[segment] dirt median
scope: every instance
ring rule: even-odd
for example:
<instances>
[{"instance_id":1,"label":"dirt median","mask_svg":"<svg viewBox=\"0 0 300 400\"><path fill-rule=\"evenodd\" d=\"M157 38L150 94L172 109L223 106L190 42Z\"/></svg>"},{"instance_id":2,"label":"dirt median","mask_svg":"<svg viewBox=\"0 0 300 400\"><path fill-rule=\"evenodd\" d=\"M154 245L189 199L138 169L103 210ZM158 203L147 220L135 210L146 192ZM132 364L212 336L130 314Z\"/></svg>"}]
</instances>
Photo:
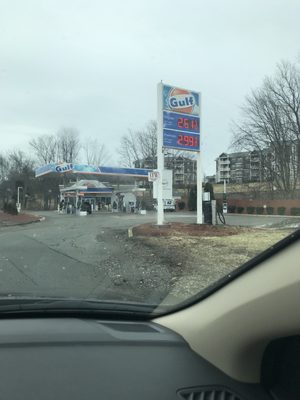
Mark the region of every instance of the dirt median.
<instances>
[{"instance_id":1,"label":"dirt median","mask_svg":"<svg viewBox=\"0 0 300 400\"><path fill-rule=\"evenodd\" d=\"M0 214L0 227L5 227L9 226L22 225L37 222L38 222L42 219L40 217L30 214L24 214L12 215L1 211Z\"/></svg>"},{"instance_id":2,"label":"dirt median","mask_svg":"<svg viewBox=\"0 0 300 400\"><path fill-rule=\"evenodd\" d=\"M135 240L141 241L146 245L152 248L154 252L159 254L172 261L171 273L172 277L170 294L182 299L190 297L231 272L235 269L288 235L293 230L278 230L232 227L211 227L203 225L202 228L196 228L190 223L190 230L186 224L182 224L183 229L181 232L179 224L174 227L158 229L150 224L134 228Z\"/></svg>"}]
</instances>

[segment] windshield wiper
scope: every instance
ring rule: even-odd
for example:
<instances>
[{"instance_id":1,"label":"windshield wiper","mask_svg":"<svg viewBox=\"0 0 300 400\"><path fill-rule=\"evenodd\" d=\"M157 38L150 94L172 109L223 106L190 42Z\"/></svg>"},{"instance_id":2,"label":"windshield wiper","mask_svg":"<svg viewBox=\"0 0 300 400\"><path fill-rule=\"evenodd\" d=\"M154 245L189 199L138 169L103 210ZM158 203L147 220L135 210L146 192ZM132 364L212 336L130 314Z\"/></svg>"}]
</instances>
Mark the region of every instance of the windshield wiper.
<instances>
[{"instance_id":1,"label":"windshield wiper","mask_svg":"<svg viewBox=\"0 0 300 400\"><path fill-rule=\"evenodd\" d=\"M34 297L31 298L18 296L19 297L0 297L0 318L6 318L10 316L17 317L17 315L24 316L32 315L33 316L54 316L75 316L98 317L103 316L107 317L112 316L117 316L136 318L146 318L153 317L153 311L157 309L157 305L138 303L96 300L92 299L74 299Z\"/></svg>"}]
</instances>

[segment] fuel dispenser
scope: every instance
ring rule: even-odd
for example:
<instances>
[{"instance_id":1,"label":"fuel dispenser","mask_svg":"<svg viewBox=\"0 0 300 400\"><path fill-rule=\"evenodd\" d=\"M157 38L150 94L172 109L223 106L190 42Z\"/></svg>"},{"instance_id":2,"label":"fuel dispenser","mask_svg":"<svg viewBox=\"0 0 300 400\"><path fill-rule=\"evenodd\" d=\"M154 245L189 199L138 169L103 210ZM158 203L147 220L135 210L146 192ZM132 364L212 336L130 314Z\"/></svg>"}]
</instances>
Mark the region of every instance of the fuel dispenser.
<instances>
[{"instance_id":1,"label":"fuel dispenser","mask_svg":"<svg viewBox=\"0 0 300 400\"><path fill-rule=\"evenodd\" d=\"M203 209L204 223L207 224L213 224L212 213L211 195L210 192L205 192L204 190L203 197L203 203L202 207Z\"/></svg>"},{"instance_id":2,"label":"fuel dispenser","mask_svg":"<svg viewBox=\"0 0 300 400\"><path fill-rule=\"evenodd\" d=\"M221 223L225 224L225 219L223 213L223 206L219 207L218 206L214 196L213 185L210 183L206 183L204 187L203 196L203 200L202 204L204 217L204 222L205 224L209 224L216 225L218 222L218 218Z\"/></svg>"}]
</instances>

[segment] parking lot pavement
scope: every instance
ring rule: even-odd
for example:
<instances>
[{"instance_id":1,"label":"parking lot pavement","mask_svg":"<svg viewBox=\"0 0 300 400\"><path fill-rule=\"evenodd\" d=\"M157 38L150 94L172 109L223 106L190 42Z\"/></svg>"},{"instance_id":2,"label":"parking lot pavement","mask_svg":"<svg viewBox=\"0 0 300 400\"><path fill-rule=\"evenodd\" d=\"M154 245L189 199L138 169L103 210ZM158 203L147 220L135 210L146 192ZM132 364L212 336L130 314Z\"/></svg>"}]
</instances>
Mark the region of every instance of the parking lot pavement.
<instances>
[{"instance_id":1,"label":"parking lot pavement","mask_svg":"<svg viewBox=\"0 0 300 400\"><path fill-rule=\"evenodd\" d=\"M142 239L128 238L127 229L131 227L148 222L155 224L157 214L153 212L145 215L129 214L99 213L81 217L49 211L36 214L45 218L43 222L28 225L1 227L0 232L0 294L31 294L39 296L64 296L87 298L158 303L168 294L174 281L186 273L183 260L179 260L177 253ZM289 218L226 215L227 224L250 226L270 226L275 223L280 224ZM165 213L165 221L174 221L196 223L196 213Z\"/></svg>"},{"instance_id":2,"label":"parking lot pavement","mask_svg":"<svg viewBox=\"0 0 300 400\"><path fill-rule=\"evenodd\" d=\"M161 255L153 252L148 246L128 240L127 228L136 220L136 216L121 216L108 214L80 217L69 215L60 215L54 212L39 213L45 217L45 221L37 224L10 227L0 230L0 291L2 295L15 293L24 294L30 293L37 296L65 296L87 298L94 298L157 303L167 294L171 276L169 265Z\"/></svg>"},{"instance_id":3,"label":"parking lot pavement","mask_svg":"<svg viewBox=\"0 0 300 400\"><path fill-rule=\"evenodd\" d=\"M79 217L72 215L61 215L54 211L39 212L39 215L49 218L59 220L63 217L73 219L79 218L100 219L102 223L108 224L112 227L118 227L127 228L138 224L151 222L156 223L157 214L153 211L147 212L147 215L120 213L95 213L89 216L83 217ZM273 224L277 224L290 218L295 218L293 217L284 216L254 215L230 214L225 214L226 224L240 226L260 226L267 227ZM196 223L197 217L195 212L164 212L165 222L173 222Z\"/></svg>"}]
</instances>

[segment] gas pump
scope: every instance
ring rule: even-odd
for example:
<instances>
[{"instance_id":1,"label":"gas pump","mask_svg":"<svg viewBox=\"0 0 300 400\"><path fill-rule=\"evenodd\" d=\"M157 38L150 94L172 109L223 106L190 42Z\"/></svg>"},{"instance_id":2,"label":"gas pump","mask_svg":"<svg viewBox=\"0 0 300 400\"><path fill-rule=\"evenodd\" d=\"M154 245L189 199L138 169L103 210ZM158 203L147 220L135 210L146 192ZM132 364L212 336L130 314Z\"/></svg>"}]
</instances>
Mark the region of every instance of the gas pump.
<instances>
[{"instance_id":1,"label":"gas pump","mask_svg":"<svg viewBox=\"0 0 300 400\"><path fill-rule=\"evenodd\" d=\"M202 209L203 207L204 223L207 224L212 224L212 212L211 199L210 192L205 192L204 190L203 196Z\"/></svg>"},{"instance_id":2,"label":"gas pump","mask_svg":"<svg viewBox=\"0 0 300 400\"><path fill-rule=\"evenodd\" d=\"M224 179L224 183L223 198L223 214L227 214L228 210L227 198L226 189L226 179Z\"/></svg>"},{"instance_id":3,"label":"gas pump","mask_svg":"<svg viewBox=\"0 0 300 400\"><path fill-rule=\"evenodd\" d=\"M203 200L202 207L203 205L204 223L206 224L210 224L215 225L218 223L218 219L223 224L225 224L225 219L223 213L223 207L218 205L215 199L213 188L213 185L210 183L206 183L204 187L203 196Z\"/></svg>"},{"instance_id":4,"label":"gas pump","mask_svg":"<svg viewBox=\"0 0 300 400\"><path fill-rule=\"evenodd\" d=\"M204 223L207 224L214 224L216 223L213 219L212 201L214 201L215 200L213 188L212 184L207 182L204 186L203 197L203 203L202 203L204 218Z\"/></svg>"}]
</instances>

